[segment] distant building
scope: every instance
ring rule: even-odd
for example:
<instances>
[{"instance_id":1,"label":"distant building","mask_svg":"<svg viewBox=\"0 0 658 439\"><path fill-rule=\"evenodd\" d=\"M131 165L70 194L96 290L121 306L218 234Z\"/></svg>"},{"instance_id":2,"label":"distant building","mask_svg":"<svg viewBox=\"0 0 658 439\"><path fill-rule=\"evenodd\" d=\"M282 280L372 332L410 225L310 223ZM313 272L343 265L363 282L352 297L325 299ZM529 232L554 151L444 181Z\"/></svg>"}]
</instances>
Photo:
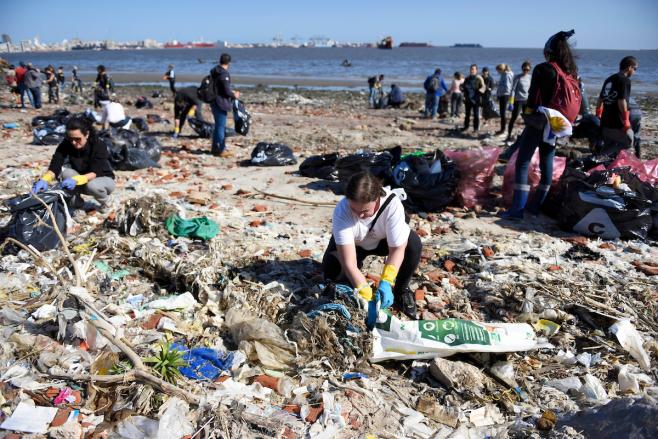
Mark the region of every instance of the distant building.
<instances>
[{"instance_id":1,"label":"distant building","mask_svg":"<svg viewBox=\"0 0 658 439\"><path fill-rule=\"evenodd\" d=\"M12 41L11 37L7 34L2 34L2 43L6 43L11 44L12 42Z\"/></svg>"}]
</instances>

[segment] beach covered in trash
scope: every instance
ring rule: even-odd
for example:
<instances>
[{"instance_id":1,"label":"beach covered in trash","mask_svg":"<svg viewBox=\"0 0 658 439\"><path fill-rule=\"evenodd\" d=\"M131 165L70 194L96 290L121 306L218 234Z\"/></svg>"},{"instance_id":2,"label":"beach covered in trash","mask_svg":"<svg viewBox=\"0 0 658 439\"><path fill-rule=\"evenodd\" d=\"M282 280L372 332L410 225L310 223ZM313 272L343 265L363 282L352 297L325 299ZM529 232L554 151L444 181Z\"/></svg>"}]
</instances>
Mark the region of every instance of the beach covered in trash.
<instances>
[{"instance_id":1,"label":"beach covered in trash","mask_svg":"<svg viewBox=\"0 0 658 439\"><path fill-rule=\"evenodd\" d=\"M172 438L177 437L406 437L413 438L556 437L655 437L658 425L656 357L658 353L658 250L655 239L657 194L651 168L622 156L617 164L632 166L630 171L614 171L615 163L589 163L600 171L584 175L585 141L574 141L560 149L563 161L550 206L558 220L545 216L522 223L505 222L494 215L504 204L506 164L497 160L503 146L498 138L460 135L451 130L457 122L420 120L421 96L410 95L411 104L403 110L366 110L366 96L355 92L255 89L244 91L244 100L254 120L248 135L228 137L233 159L210 156L208 142L187 126L179 139L171 139L173 106L170 98L151 98L149 88L120 87L117 95L131 117L143 117L149 129L138 136L157 140L159 155L148 155L158 167L118 171L113 211L105 217L92 209L68 222L65 243L50 251L8 243L0 263L2 436L13 432L54 437ZM324 283L320 263L331 234L331 214L340 197L341 181L365 162L385 173L409 194L410 224L424 242L421 264L411 283L420 309L418 322L396 313L380 312L376 329L370 333L350 287ZM0 197L4 203L25 192L46 167L55 146L36 145L31 118L53 114L56 108L47 106L39 113L0 109L0 125L15 122L17 127L1 129ZM579 230L592 208L574 206L569 195L613 186L622 200L606 211L613 224L604 240L592 221ZM657 158L655 98L638 99L644 111L643 136L646 159ZM419 168L439 162L442 180L431 180L432 193L412 178ZM375 283L381 270L382 258L368 258L364 270ZM270 150L283 155L283 166L260 166ZM85 111L88 102L71 98L61 107L73 112ZM142 93L154 103L153 109L136 109L133 104ZM9 207L1 208L0 226L13 218Z\"/></svg>"}]
</instances>

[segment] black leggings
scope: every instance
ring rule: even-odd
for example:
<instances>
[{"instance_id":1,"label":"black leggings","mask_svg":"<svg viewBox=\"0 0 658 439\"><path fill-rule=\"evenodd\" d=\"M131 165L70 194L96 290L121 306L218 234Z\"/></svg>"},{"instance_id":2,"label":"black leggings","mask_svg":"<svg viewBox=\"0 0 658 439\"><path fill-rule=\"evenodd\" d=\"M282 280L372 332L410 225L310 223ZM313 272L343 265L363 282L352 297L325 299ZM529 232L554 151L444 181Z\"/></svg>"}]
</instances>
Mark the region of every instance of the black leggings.
<instances>
[{"instance_id":1,"label":"black leggings","mask_svg":"<svg viewBox=\"0 0 658 439\"><path fill-rule=\"evenodd\" d=\"M521 110L526 103L526 101L515 101L513 107L512 113L510 119L508 129L508 136L511 136L512 131L515 123L521 111Z\"/></svg>"},{"instance_id":2,"label":"black leggings","mask_svg":"<svg viewBox=\"0 0 658 439\"><path fill-rule=\"evenodd\" d=\"M498 96L499 108L499 109L501 125L500 131L504 133L506 126L506 114L507 104L509 99L509 95L504 95L499 97Z\"/></svg>"},{"instance_id":3,"label":"black leggings","mask_svg":"<svg viewBox=\"0 0 658 439\"><path fill-rule=\"evenodd\" d=\"M394 289L394 294L398 296L407 290L409 283L419 264L422 251L422 244L417 234L411 229L405 251L404 258L399 270ZM337 255L337 248L333 235L323 257L322 266L325 278L332 281L349 283ZM375 249L369 250L356 246L357 266L361 270L365 258L370 255L384 256L388 256L389 250L386 239L382 239Z\"/></svg>"}]
</instances>

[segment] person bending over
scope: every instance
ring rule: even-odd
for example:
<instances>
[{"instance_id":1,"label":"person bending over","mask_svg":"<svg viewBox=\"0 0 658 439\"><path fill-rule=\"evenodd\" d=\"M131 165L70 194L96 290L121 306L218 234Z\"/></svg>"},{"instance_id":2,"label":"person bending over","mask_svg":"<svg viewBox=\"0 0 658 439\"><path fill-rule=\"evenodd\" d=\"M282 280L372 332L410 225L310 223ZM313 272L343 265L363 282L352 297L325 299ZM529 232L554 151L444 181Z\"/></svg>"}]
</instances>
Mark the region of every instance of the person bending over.
<instances>
[{"instance_id":1,"label":"person bending over","mask_svg":"<svg viewBox=\"0 0 658 439\"><path fill-rule=\"evenodd\" d=\"M124 108L120 103L109 100L99 101L103 109L101 121L104 130L109 127L116 128L129 129L132 123L132 119L126 116Z\"/></svg>"},{"instance_id":2,"label":"person bending over","mask_svg":"<svg viewBox=\"0 0 658 439\"><path fill-rule=\"evenodd\" d=\"M409 288L409 283L419 264L422 250L422 246L419 236L406 224L404 209L401 202L397 196L384 190L380 180L368 171L363 171L352 176L347 185L344 198L337 204L333 214L332 236L324 255L322 263L323 271L326 279L337 282L349 282L357 291L360 297L369 302L379 300L383 309L387 308L395 304L403 313L412 318L416 319L416 306L414 294ZM370 255L385 256L385 263L378 287L375 294L361 271L365 257Z\"/></svg>"},{"instance_id":3,"label":"person bending over","mask_svg":"<svg viewBox=\"0 0 658 439\"><path fill-rule=\"evenodd\" d=\"M110 207L110 195L115 188L114 174L110 163L107 147L103 142L99 141L91 122L79 117L74 117L66 123L66 138L58 145L49 165L48 170L32 187L32 193L39 193L46 190L59 179L63 188L74 192L72 208L80 208L84 205L81 194L91 195L100 205L100 211L104 214L109 213ZM69 167L64 168L63 164L67 161Z\"/></svg>"},{"instance_id":4,"label":"person bending over","mask_svg":"<svg viewBox=\"0 0 658 439\"><path fill-rule=\"evenodd\" d=\"M200 120L204 120L202 112L202 102L198 97L196 87L186 87L181 89L177 90L174 102L174 113L175 125L173 138L177 138L179 134L182 130L188 115L192 109L195 109L195 117Z\"/></svg>"}]
</instances>

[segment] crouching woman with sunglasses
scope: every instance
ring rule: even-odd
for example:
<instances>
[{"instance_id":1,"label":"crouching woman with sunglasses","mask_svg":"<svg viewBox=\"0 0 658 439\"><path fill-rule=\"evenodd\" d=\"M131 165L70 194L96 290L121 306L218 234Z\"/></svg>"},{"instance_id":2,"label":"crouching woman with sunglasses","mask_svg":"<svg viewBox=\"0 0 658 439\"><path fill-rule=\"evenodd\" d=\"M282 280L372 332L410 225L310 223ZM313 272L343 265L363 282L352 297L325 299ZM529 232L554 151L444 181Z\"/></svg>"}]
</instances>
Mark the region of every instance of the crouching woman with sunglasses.
<instances>
[{"instance_id":1,"label":"crouching woman with sunglasses","mask_svg":"<svg viewBox=\"0 0 658 439\"><path fill-rule=\"evenodd\" d=\"M32 193L38 193L46 190L58 180L61 182L61 187L75 193L71 208L82 208L83 204L81 194L90 195L100 204L100 213L107 214L110 209L110 195L115 189L114 175L112 170L106 145L99 140L91 123L83 118L71 118L66 125L66 138L58 146L51 160L48 170L32 187ZM62 167L67 160L70 167Z\"/></svg>"}]
</instances>

